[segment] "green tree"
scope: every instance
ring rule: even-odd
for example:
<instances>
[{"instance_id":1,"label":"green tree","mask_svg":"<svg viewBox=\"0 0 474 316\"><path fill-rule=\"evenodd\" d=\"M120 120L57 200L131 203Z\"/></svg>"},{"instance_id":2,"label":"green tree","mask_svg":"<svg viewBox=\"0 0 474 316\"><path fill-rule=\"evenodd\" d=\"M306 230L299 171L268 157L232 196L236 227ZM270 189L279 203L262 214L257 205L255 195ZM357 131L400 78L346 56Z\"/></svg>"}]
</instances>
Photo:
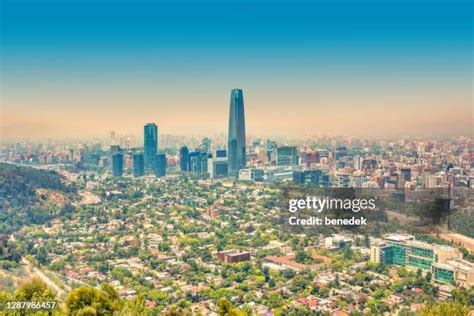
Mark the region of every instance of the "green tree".
<instances>
[{"instance_id":1,"label":"green tree","mask_svg":"<svg viewBox=\"0 0 474 316\"><path fill-rule=\"evenodd\" d=\"M120 306L116 300L112 298L108 294L91 287L81 287L71 291L66 299L66 306L69 314L74 315L89 315L94 312L98 315L110 315L120 310Z\"/></svg>"},{"instance_id":2,"label":"green tree","mask_svg":"<svg viewBox=\"0 0 474 316\"><path fill-rule=\"evenodd\" d=\"M144 297L143 295L139 295L132 300L128 300L125 304L121 311L122 316L123 315L132 316L136 316L151 315L151 310L147 310Z\"/></svg>"},{"instance_id":3,"label":"green tree","mask_svg":"<svg viewBox=\"0 0 474 316\"><path fill-rule=\"evenodd\" d=\"M445 316L447 315L452 316L464 316L468 315L469 311L469 307L461 304L462 303L450 302L441 302L434 305L426 306L419 311L418 316Z\"/></svg>"},{"instance_id":4,"label":"green tree","mask_svg":"<svg viewBox=\"0 0 474 316\"><path fill-rule=\"evenodd\" d=\"M57 299L56 294L53 290L49 289L46 284L40 278L34 278L24 283L15 291L14 296L15 300L28 301L53 301Z\"/></svg>"},{"instance_id":5,"label":"green tree","mask_svg":"<svg viewBox=\"0 0 474 316\"><path fill-rule=\"evenodd\" d=\"M127 277L131 277L132 275L132 274L127 268L123 267L114 267L111 272L112 276L116 279L122 282Z\"/></svg>"},{"instance_id":6,"label":"green tree","mask_svg":"<svg viewBox=\"0 0 474 316\"><path fill-rule=\"evenodd\" d=\"M344 259L352 259L354 255L354 253L351 246L348 244L347 243L344 247Z\"/></svg>"},{"instance_id":7,"label":"green tree","mask_svg":"<svg viewBox=\"0 0 474 316\"><path fill-rule=\"evenodd\" d=\"M429 283L430 283L432 278L432 274L429 270L429 273L428 271L425 277L426 282Z\"/></svg>"},{"instance_id":8,"label":"green tree","mask_svg":"<svg viewBox=\"0 0 474 316\"><path fill-rule=\"evenodd\" d=\"M236 310L232 303L225 299L226 298L220 298L218 302L218 315L221 316L236 316L238 315Z\"/></svg>"}]
</instances>

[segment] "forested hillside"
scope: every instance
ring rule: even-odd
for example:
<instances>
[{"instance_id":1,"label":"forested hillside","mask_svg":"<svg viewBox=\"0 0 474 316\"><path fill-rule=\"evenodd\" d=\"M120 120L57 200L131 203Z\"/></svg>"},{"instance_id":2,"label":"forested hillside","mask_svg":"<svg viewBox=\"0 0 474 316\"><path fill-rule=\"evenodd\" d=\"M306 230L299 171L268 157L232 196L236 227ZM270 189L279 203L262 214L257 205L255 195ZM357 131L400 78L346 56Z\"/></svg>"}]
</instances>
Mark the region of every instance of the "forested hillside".
<instances>
[{"instance_id":1,"label":"forested hillside","mask_svg":"<svg viewBox=\"0 0 474 316\"><path fill-rule=\"evenodd\" d=\"M64 197L64 199L67 203L75 194L75 188L64 183L61 176L57 173L53 171L43 170L39 170L28 167L21 167L9 164L0 163L0 195L1 199L0 208L0 232L7 233L14 231L24 225L31 224L41 224L62 212L62 209L70 207L66 202L62 207L49 202L47 194L38 192L56 192Z\"/></svg>"}]
</instances>

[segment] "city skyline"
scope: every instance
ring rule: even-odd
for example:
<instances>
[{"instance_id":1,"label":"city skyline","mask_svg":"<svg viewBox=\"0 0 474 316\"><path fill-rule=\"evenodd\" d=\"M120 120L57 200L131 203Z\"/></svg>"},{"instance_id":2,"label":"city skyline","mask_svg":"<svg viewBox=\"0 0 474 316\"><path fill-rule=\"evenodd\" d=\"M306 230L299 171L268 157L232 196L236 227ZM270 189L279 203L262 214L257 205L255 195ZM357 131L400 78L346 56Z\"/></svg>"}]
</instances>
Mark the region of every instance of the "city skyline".
<instances>
[{"instance_id":1,"label":"city skyline","mask_svg":"<svg viewBox=\"0 0 474 316\"><path fill-rule=\"evenodd\" d=\"M247 92L247 134L270 136L324 134L367 136L395 136L399 135L430 136L472 135L472 59L471 4L467 1L406 2L400 1L364 2L336 1L321 1L311 2L279 2L269 5L266 1L221 3L207 2L197 4L191 1L176 4L165 1L132 3L126 0L112 5L107 1L90 2L76 1L66 4L53 1L2 1L2 54L1 139L100 137L113 130L123 134L140 134L139 126L149 121L156 122L165 134L206 134L225 133L229 90L240 87ZM233 23L228 23L229 13Z\"/></svg>"},{"instance_id":2,"label":"city skyline","mask_svg":"<svg viewBox=\"0 0 474 316\"><path fill-rule=\"evenodd\" d=\"M252 129L247 133L249 137L289 138L325 136L332 137L345 137L389 139L394 139L399 137L416 138L441 138L462 136L472 137L474 125L472 124L474 120L472 109L465 112L456 112L448 107L440 109L433 108L434 111L441 110L439 119L426 116L418 117L413 126L403 126L403 118L385 116L381 123L387 127L396 126L400 129L390 131L378 128L374 116L367 112L353 113L336 117L337 125L347 127L347 129L327 126L322 124L316 129L307 128L307 124L314 124L315 120L309 117L310 123L305 112L301 118L278 125L278 130L266 129L268 122L260 120L253 120L251 115L256 111L249 110L250 123L259 123L256 128L254 124L249 124ZM228 112L227 105L218 112L227 112L224 117L203 115L193 113L193 118L198 124L188 128L184 125L177 129L172 127L169 123L182 123L183 118L166 121L147 118L142 121L139 117L128 117L127 124L115 124L114 120L110 120L111 125L98 123L107 121L96 121L100 128L96 129L92 128L88 124L86 130L77 130L73 133L61 132L45 122L39 126L26 121L20 126L24 131L10 135L8 117L3 115L1 127L2 140L6 142L26 140L43 140L47 139L66 140L90 139L107 137L112 132L118 135L140 137L140 128L149 121L154 121L165 130L162 135L171 135L187 137L197 137L212 136L228 134ZM327 123L334 123L333 118L327 114ZM269 113L261 113L255 117L268 117ZM212 121L210 125L202 121L206 117ZM44 129L47 133L38 132L35 128ZM456 126L448 126L450 121L457 123ZM64 128L68 129L69 123L64 122ZM328 109L315 109L324 113ZM34 130L32 135L26 133ZM456 116L464 116L457 120ZM356 130L350 128L357 125ZM234 91L243 89L230 89Z\"/></svg>"}]
</instances>

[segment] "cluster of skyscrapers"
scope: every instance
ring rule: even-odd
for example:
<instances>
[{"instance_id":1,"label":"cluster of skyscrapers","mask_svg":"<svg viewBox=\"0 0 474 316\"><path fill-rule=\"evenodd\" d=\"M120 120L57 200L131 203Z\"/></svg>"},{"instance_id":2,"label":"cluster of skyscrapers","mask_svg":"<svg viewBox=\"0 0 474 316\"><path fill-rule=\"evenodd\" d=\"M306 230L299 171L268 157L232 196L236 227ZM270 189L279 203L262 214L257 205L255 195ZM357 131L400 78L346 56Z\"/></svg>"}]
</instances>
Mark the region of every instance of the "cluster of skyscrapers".
<instances>
[{"instance_id":1,"label":"cluster of skyscrapers","mask_svg":"<svg viewBox=\"0 0 474 316\"><path fill-rule=\"evenodd\" d=\"M140 177L145 175L147 171L152 170L157 177L161 177L166 175L167 162L165 154L158 153L158 128L156 124L152 123L149 123L144 126L144 143L143 152L137 152L133 153L133 175L136 177ZM119 146L112 146L112 170L113 176L118 177L123 176L123 164L124 156L122 151Z\"/></svg>"},{"instance_id":2,"label":"cluster of skyscrapers","mask_svg":"<svg viewBox=\"0 0 474 316\"><path fill-rule=\"evenodd\" d=\"M245 119L243 93L241 89L232 89L231 94L229 115L228 138L228 150L222 149L216 150L214 156L211 152L211 139L205 138L199 148L191 152L188 147L184 146L180 148L180 159L179 164L181 172L190 172L200 174L207 174L211 170L210 174L220 177L225 176L238 177L240 169L245 168L246 162L246 146ZM133 176L138 177L145 175L148 170L153 170L156 176L159 177L166 175L167 162L166 155L158 153L158 126L153 123L149 123L144 126L144 153L139 152L133 154ZM123 175L123 154L120 148L112 148L112 172L114 176L119 177Z\"/></svg>"},{"instance_id":3,"label":"cluster of skyscrapers","mask_svg":"<svg viewBox=\"0 0 474 316\"><path fill-rule=\"evenodd\" d=\"M240 170L246 166L246 152L245 119L243 93L241 89L232 89L231 94L229 116L227 149L217 149L213 154L211 151L211 143L209 139L205 138L200 146L196 150L191 152L187 146L180 147L180 170L183 172L189 172L197 174L206 174L212 177L224 177L229 176L237 178Z\"/></svg>"}]
</instances>

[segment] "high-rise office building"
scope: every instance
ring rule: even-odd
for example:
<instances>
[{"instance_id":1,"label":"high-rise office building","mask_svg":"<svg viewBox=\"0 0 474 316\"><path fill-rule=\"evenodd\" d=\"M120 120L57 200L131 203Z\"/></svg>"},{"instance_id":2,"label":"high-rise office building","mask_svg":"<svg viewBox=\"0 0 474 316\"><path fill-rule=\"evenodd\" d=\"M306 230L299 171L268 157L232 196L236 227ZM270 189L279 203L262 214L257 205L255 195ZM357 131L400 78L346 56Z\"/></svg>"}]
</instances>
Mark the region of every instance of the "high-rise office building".
<instances>
[{"instance_id":1,"label":"high-rise office building","mask_svg":"<svg viewBox=\"0 0 474 316\"><path fill-rule=\"evenodd\" d=\"M329 175L321 170L315 169L316 170L294 171L293 174L293 183L300 185L309 185L317 187L329 187Z\"/></svg>"},{"instance_id":2,"label":"high-rise office building","mask_svg":"<svg viewBox=\"0 0 474 316\"><path fill-rule=\"evenodd\" d=\"M145 167L149 169L154 169L155 156L156 156L158 149L158 128L156 124L152 123L149 123L144 126L144 149Z\"/></svg>"},{"instance_id":3,"label":"high-rise office building","mask_svg":"<svg viewBox=\"0 0 474 316\"><path fill-rule=\"evenodd\" d=\"M164 154L158 154L156 155L155 166L155 173L156 177L162 177L166 175L167 163L166 155Z\"/></svg>"},{"instance_id":4,"label":"high-rise office building","mask_svg":"<svg viewBox=\"0 0 474 316\"><path fill-rule=\"evenodd\" d=\"M189 155L189 167L188 171L195 174L206 175L208 172L208 161L211 157L212 159L212 154L210 154L197 150L198 151L191 152Z\"/></svg>"},{"instance_id":5,"label":"high-rise office building","mask_svg":"<svg viewBox=\"0 0 474 316\"><path fill-rule=\"evenodd\" d=\"M188 171L194 173L201 173L201 169L200 168L201 166L199 157L200 157L201 152L199 151L194 151L189 153L189 166Z\"/></svg>"},{"instance_id":6,"label":"high-rise office building","mask_svg":"<svg viewBox=\"0 0 474 316\"><path fill-rule=\"evenodd\" d=\"M92 163L96 165L98 165L101 157L99 153L94 153L93 155L92 153L91 159Z\"/></svg>"},{"instance_id":7,"label":"high-rise office building","mask_svg":"<svg viewBox=\"0 0 474 316\"><path fill-rule=\"evenodd\" d=\"M207 137L202 140L201 148L203 152L207 153L211 152L211 140Z\"/></svg>"},{"instance_id":8,"label":"high-rise office building","mask_svg":"<svg viewBox=\"0 0 474 316\"><path fill-rule=\"evenodd\" d=\"M228 164L227 157L223 156L225 157L221 157L209 158L207 168L208 166L208 173L210 178L228 177Z\"/></svg>"},{"instance_id":9,"label":"high-rise office building","mask_svg":"<svg viewBox=\"0 0 474 316\"><path fill-rule=\"evenodd\" d=\"M112 155L116 153L122 152L120 151L122 150L119 145L111 145L110 147L110 151Z\"/></svg>"},{"instance_id":10,"label":"high-rise office building","mask_svg":"<svg viewBox=\"0 0 474 316\"><path fill-rule=\"evenodd\" d=\"M298 165L298 157L297 148L294 146L282 146L277 148L277 165L282 166Z\"/></svg>"},{"instance_id":11,"label":"high-rise office building","mask_svg":"<svg viewBox=\"0 0 474 316\"><path fill-rule=\"evenodd\" d=\"M144 155L141 153L135 153L133 156L133 173L135 177L139 177L144 175Z\"/></svg>"},{"instance_id":12,"label":"high-rise office building","mask_svg":"<svg viewBox=\"0 0 474 316\"><path fill-rule=\"evenodd\" d=\"M119 152L112 154L112 172L114 177L121 177L123 174L123 154Z\"/></svg>"},{"instance_id":13,"label":"high-rise office building","mask_svg":"<svg viewBox=\"0 0 474 316\"><path fill-rule=\"evenodd\" d=\"M275 160L274 153L278 147L277 143L268 139L266 145L266 155L269 162L270 162L273 160Z\"/></svg>"},{"instance_id":14,"label":"high-rise office building","mask_svg":"<svg viewBox=\"0 0 474 316\"><path fill-rule=\"evenodd\" d=\"M239 169L244 168L246 164L246 154L245 119L244 106L243 93L241 89L233 89L231 93L230 108L229 114L228 137L228 172L230 177L238 177L238 173Z\"/></svg>"},{"instance_id":15,"label":"high-rise office building","mask_svg":"<svg viewBox=\"0 0 474 316\"><path fill-rule=\"evenodd\" d=\"M209 158L212 158L212 154L209 154L205 152L201 152L200 156L199 157L199 162L200 166L199 169L201 174L207 174L208 172L208 162Z\"/></svg>"},{"instance_id":16,"label":"high-rise office building","mask_svg":"<svg viewBox=\"0 0 474 316\"><path fill-rule=\"evenodd\" d=\"M190 171L190 158L189 151L188 147L184 146L180 148L180 168L181 172L185 172Z\"/></svg>"}]
</instances>

